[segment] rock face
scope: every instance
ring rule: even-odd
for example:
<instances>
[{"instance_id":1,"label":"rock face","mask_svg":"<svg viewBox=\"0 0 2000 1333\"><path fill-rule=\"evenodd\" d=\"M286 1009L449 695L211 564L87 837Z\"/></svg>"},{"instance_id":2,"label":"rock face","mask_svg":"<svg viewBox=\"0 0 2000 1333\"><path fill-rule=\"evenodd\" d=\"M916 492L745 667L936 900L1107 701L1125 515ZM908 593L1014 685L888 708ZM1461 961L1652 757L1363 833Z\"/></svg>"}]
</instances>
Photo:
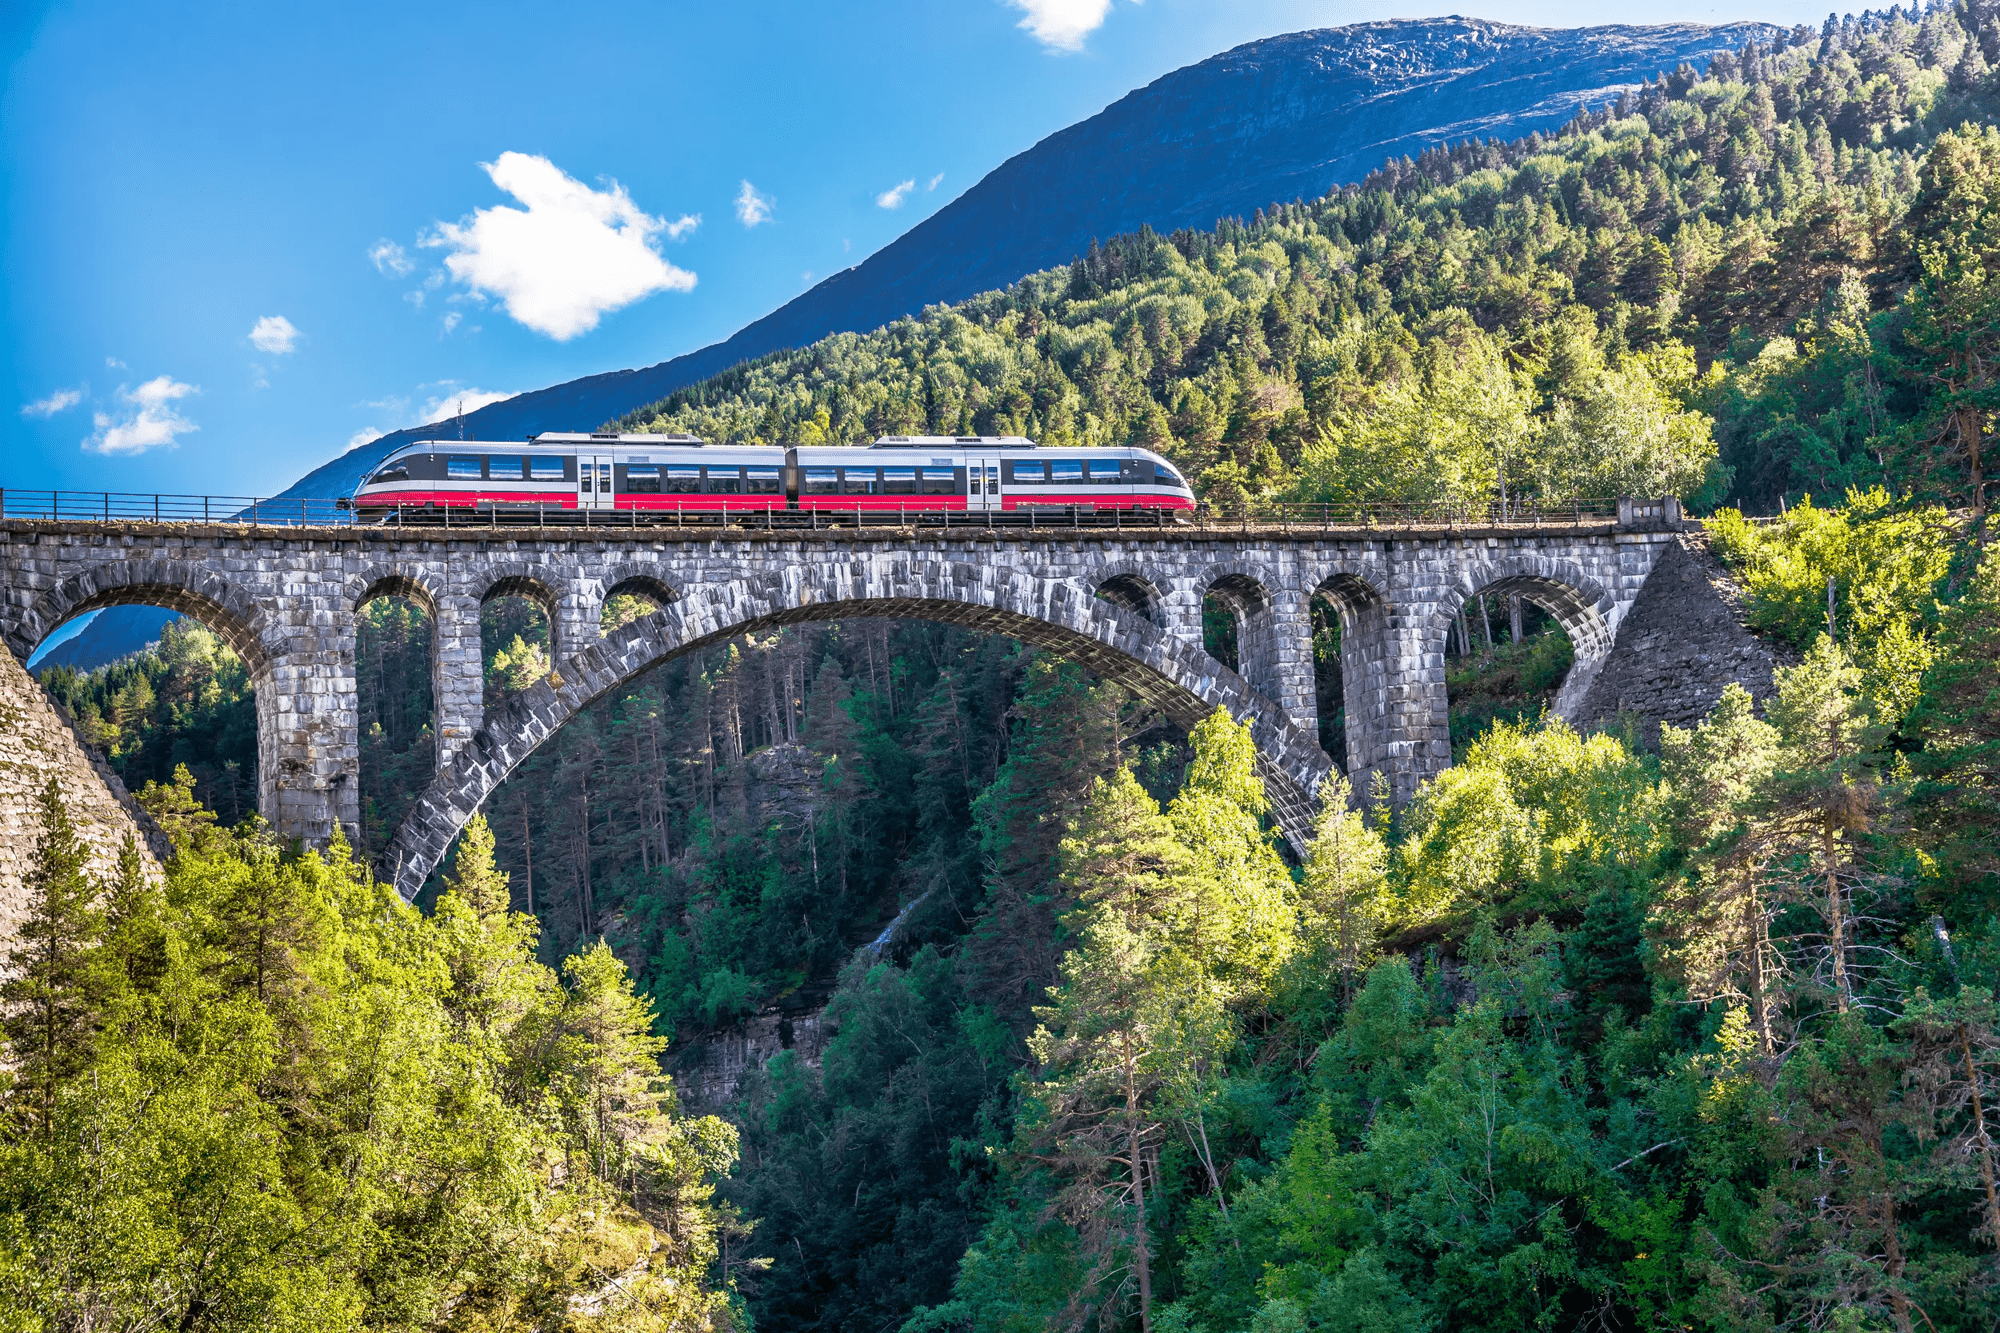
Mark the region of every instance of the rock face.
<instances>
[{"instance_id":1,"label":"rock face","mask_svg":"<svg viewBox=\"0 0 2000 1333\"><path fill-rule=\"evenodd\" d=\"M1762 703L1774 694L1774 667L1784 664L1779 651L1747 631L1741 619L1742 592L1710 550L1705 533L1686 532L1663 551L1650 576L1621 623L1611 650L1570 719L1580 726L1617 725L1623 716L1637 721L1639 740L1656 745L1661 722L1689 728L1708 714L1729 683L1740 683Z\"/></svg>"},{"instance_id":2,"label":"rock face","mask_svg":"<svg viewBox=\"0 0 2000 1333\"><path fill-rule=\"evenodd\" d=\"M587 430L739 362L836 332L870 330L932 303L957 301L1075 257L1092 241L1151 225L1156 231L1212 226L1218 218L1317 195L1366 175L1388 158L1471 137L1512 138L1561 125L1581 107L1601 105L1642 81L1781 31L1758 23L1541 29L1455 17L1378 22L1295 33L1253 42L1173 72L1001 164L955 201L858 266L836 274L725 341L648 368L608 372L521 395L466 415L466 437L501 441L544 430ZM318 498L345 494L393 447L438 434L437 426L387 435L317 469L283 494Z\"/></svg>"},{"instance_id":3,"label":"rock face","mask_svg":"<svg viewBox=\"0 0 2000 1333\"><path fill-rule=\"evenodd\" d=\"M666 1061L683 1109L701 1114L726 1112L748 1075L763 1070L769 1061L783 1051L793 1050L805 1067L818 1071L826 1045L833 1034L825 1022L823 1004L794 1012L775 1006L718 1032L675 1047Z\"/></svg>"},{"instance_id":4,"label":"rock face","mask_svg":"<svg viewBox=\"0 0 2000 1333\"><path fill-rule=\"evenodd\" d=\"M9 652L0 651L0 940L11 939L26 909L26 876L31 872L42 829L38 801L45 782L55 777L73 822L92 849L92 872L108 879L127 836L137 841L150 873L158 877L165 846L157 831L99 756L76 734L68 718Z\"/></svg>"}]
</instances>

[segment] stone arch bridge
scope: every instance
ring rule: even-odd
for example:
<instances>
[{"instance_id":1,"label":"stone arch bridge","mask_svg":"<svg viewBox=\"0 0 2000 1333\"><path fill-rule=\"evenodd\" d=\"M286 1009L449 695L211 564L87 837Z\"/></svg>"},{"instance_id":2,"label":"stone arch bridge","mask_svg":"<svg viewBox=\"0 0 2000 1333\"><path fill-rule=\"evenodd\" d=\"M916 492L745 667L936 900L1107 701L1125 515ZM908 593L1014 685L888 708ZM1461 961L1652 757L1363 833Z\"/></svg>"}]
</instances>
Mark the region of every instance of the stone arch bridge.
<instances>
[{"instance_id":1,"label":"stone arch bridge","mask_svg":"<svg viewBox=\"0 0 2000 1333\"><path fill-rule=\"evenodd\" d=\"M212 627L247 660L258 710L260 809L280 833L323 845L339 822L353 839L359 816L356 614L369 599L390 593L418 601L433 618L436 776L393 839L383 869L407 898L417 891L467 819L524 757L589 703L670 657L750 631L785 623L863 615L926 618L1004 634L1080 661L1188 725L1220 706L1251 726L1281 827L1302 846L1320 785L1335 765L1318 746L1311 607L1320 598L1339 610L1347 753L1339 758L1359 790L1383 773L1399 801L1450 761L1444 669L1446 633L1463 602L1482 590L1517 592L1551 612L1567 629L1577 654L1556 709L1574 707L1609 652L1616 629L1681 522L1676 504L1621 501L1617 516L1552 525L1291 528L743 530L276 528L220 524L0 520L0 638L23 661L59 624L80 613L121 603L170 606ZM479 613L484 601L506 594L539 601L551 621L553 673L490 714L483 707ZM1239 672L1203 650L1202 601L1212 594L1237 615ZM606 635L598 628L605 598L640 592L659 610Z\"/></svg>"}]
</instances>

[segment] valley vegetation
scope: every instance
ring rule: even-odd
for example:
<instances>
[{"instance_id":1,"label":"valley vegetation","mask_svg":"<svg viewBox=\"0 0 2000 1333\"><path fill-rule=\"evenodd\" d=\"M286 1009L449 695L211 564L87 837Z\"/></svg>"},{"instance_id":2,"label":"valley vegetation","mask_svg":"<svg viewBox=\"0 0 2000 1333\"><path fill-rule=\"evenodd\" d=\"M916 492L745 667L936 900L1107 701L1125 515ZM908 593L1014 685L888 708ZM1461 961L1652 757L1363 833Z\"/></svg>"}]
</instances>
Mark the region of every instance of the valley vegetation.
<instances>
[{"instance_id":1,"label":"valley vegetation","mask_svg":"<svg viewBox=\"0 0 2000 1333\"><path fill-rule=\"evenodd\" d=\"M1522 635L1458 632L1449 666L1457 762L1400 811L1367 790L1336 795L1302 864L1281 853L1241 728L1218 716L1185 736L1071 665L942 625L862 620L792 627L676 658L602 701L544 745L490 801L470 862L491 837L521 969L626 968L668 1057L754 1011L824 1009L833 1036L817 1069L789 1051L749 1077L730 1110L739 1152L709 1231L758 1267L682 1245L724 1311L761 1330L1238 1330L1568 1328L1987 1329L2000 1311L2000 1190L1990 1130L2000 1050L1995 701L2000 661L2000 564L1986 554L2000 351L2000 11L1985 2L1865 16L1673 74L1551 136L1435 149L1337 193L1198 232L1118 237L1005 291L744 365L620 423L729 441L858 443L884 432L997 433L1161 450L1215 503L1428 501L1470 508L1580 495L1679 494L1744 587L1748 621L1793 660L1767 702L1734 691L1696 728L1580 734L1539 714L1568 648L1530 609ZM131 772L171 787L183 729L249 699L193 632L143 659L50 686ZM385 599L366 608L362 843L379 849L429 774L428 629L416 608ZM592 1214L663 1234L634 1184L528 1172L515 1219ZM407 913L337 855L324 869L372 930L442 942L465 894L440 880ZM500 698L546 671L547 624L504 599L487 608L488 691ZM486 1289L521 1309L581 1283L544 1273ZM575 979L539 983L543 1015L561 1014ZM219 807L231 777L214 764L193 790ZM661 1101L657 1132L696 1133Z\"/></svg>"}]
</instances>

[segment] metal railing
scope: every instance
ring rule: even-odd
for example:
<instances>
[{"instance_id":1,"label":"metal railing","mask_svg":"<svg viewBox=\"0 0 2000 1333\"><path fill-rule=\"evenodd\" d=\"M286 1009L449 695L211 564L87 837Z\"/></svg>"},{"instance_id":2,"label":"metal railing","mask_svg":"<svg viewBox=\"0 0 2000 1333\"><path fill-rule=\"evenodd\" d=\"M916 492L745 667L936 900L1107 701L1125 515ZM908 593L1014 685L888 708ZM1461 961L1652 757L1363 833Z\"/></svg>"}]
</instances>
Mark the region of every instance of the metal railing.
<instances>
[{"instance_id":1,"label":"metal railing","mask_svg":"<svg viewBox=\"0 0 2000 1333\"><path fill-rule=\"evenodd\" d=\"M1499 527L1530 528L1575 527L1618 522L1622 503L1615 499L1513 500L1477 505L1391 501L1326 503L1302 502L1230 506L1203 504L1190 511L1033 504L1001 513L922 509L816 510L783 508L727 511L694 505L670 509L582 509L513 505L370 508L356 513L345 500L0 489L0 518L110 523L191 523L278 527L439 527L462 529L581 526L606 529L743 527L752 529L931 528L1148 530L1170 528L1216 531L1260 529L1307 530Z\"/></svg>"},{"instance_id":2,"label":"metal railing","mask_svg":"<svg viewBox=\"0 0 2000 1333\"><path fill-rule=\"evenodd\" d=\"M236 496L158 495L127 493L23 490L0 487L0 518L69 521L239 524L282 527L349 525L354 519L331 499L281 499Z\"/></svg>"}]
</instances>

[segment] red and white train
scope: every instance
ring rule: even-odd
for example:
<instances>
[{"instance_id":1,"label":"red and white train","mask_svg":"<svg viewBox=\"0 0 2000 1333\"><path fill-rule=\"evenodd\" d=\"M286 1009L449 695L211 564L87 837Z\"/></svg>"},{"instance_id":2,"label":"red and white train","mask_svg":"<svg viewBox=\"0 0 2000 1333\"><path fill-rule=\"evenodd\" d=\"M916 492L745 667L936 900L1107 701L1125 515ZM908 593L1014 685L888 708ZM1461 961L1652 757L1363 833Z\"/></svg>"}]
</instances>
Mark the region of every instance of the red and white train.
<instances>
[{"instance_id":1,"label":"red and white train","mask_svg":"<svg viewBox=\"0 0 2000 1333\"><path fill-rule=\"evenodd\" d=\"M396 450L358 487L350 503L361 521L464 512L546 522L578 521L598 510L713 520L748 511L766 521L780 513L847 515L1029 515L1049 510L1092 515L1130 510L1187 511L1196 504L1188 484L1166 460L1144 449L1043 448L1022 437L883 436L867 448L715 446L693 437L672 435L543 433L521 443L427 440Z\"/></svg>"}]
</instances>

